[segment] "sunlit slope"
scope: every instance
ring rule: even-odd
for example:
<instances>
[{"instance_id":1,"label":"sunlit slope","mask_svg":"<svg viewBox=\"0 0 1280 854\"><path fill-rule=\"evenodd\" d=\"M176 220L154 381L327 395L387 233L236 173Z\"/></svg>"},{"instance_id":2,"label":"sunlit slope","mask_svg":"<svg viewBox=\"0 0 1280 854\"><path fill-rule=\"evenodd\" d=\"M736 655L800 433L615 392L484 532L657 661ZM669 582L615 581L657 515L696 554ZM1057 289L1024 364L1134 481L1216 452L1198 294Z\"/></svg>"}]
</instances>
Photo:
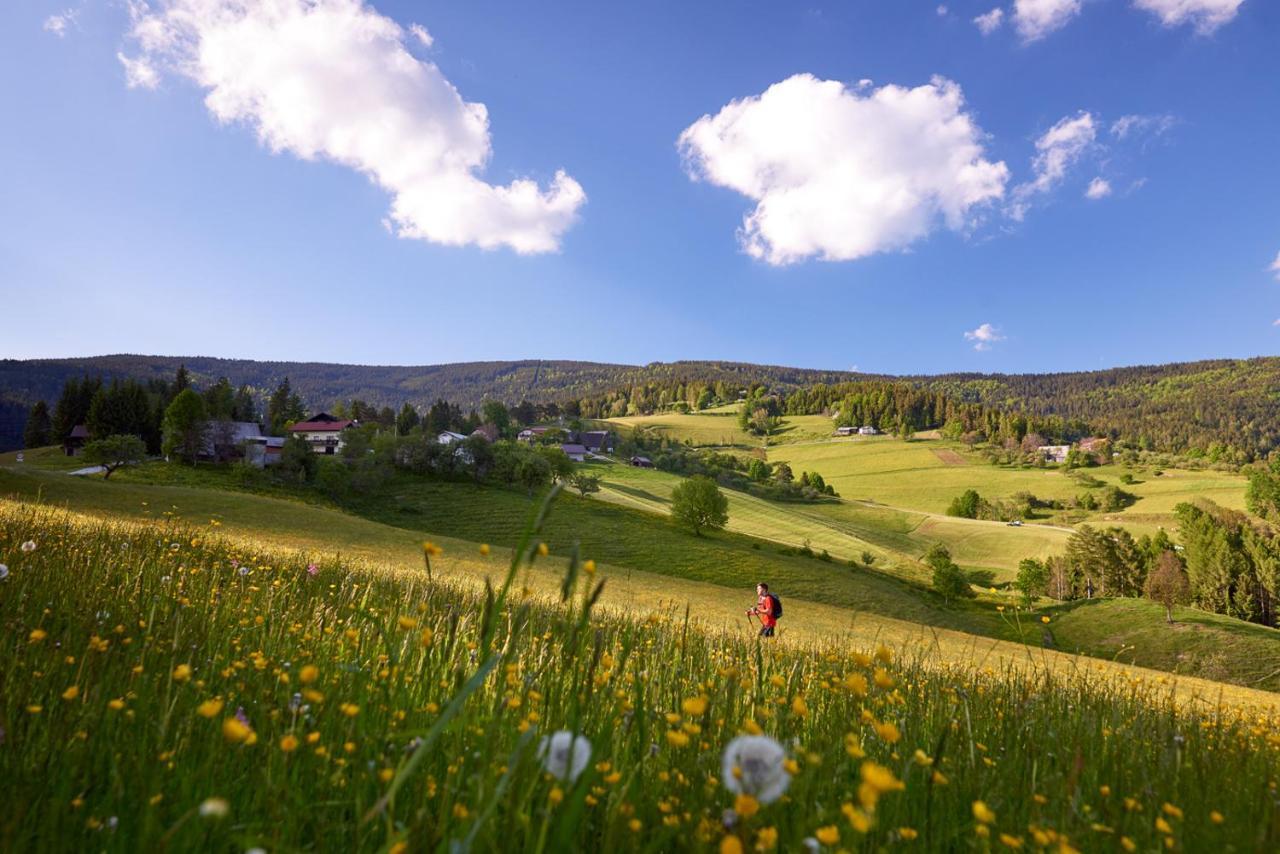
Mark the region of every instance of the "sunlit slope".
<instances>
[{"instance_id":1,"label":"sunlit slope","mask_svg":"<svg viewBox=\"0 0 1280 854\"><path fill-rule=\"evenodd\" d=\"M945 543L961 566L994 570L998 579L1011 578L1020 559L1062 553L1069 531L1034 524L1012 529L1002 523L959 519L881 506L869 502L844 500L829 503L771 502L738 491L725 490L729 503L729 529L793 546L808 543L817 553L825 550L840 560L860 560L866 551L898 573L923 580L922 569L914 563L935 541ZM602 477L602 498L621 504L660 513L669 513L671 490L681 481L678 476L650 469L602 464L591 469Z\"/></svg>"}]
</instances>

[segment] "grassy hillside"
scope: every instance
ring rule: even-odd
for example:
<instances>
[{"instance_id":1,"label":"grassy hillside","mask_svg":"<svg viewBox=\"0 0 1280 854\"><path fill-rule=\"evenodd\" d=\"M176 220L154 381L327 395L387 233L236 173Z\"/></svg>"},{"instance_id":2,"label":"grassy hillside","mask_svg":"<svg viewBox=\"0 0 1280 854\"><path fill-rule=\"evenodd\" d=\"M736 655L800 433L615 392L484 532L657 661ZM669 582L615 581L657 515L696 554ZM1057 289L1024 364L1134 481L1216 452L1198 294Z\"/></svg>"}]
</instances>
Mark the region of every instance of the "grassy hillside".
<instances>
[{"instance_id":1,"label":"grassy hillside","mask_svg":"<svg viewBox=\"0 0 1280 854\"><path fill-rule=\"evenodd\" d=\"M947 608L930 591L889 574L779 552L774 543L729 532L699 538L671 525L667 520L600 500L564 495L543 535L553 554L569 555L577 542L583 556L597 559L612 583L605 601L620 608L651 607L656 600L687 603L708 622L746 631L741 611L751 601L753 584L764 577L787 596L787 631L808 637L830 636L856 628L863 636L934 637L953 631L948 646L985 656L996 654L992 637L1113 658L1123 645L1113 640L1122 626L1103 613L1098 625L1057 624L1057 607L1013 619L1011 594L986 595L980 602ZM474 580L493 570L492 560L478 558L477 543L514 539L532 502L524 494L496 488L399 478L378 495L348 502L344 512L323 502L307 504L285 491L278 497L241 493L225 471L154 465L111 478L72 478L63 473L0 468L0 495L21 495L109 517L162 520L175 516L262 541L316 553L362 558L412 570L420 566L419 542L425 538L447 543L447 570ZM1276 658L1280 631L1226 621L1206 624L1210 639L1220 632L1224 641L1244 640L1225 668L1200 656L1177 658L1182 642L1177 628L1165 627L1160 609L1142 602L1140 620L1125 614L1125 630L1143 628L1162 641L1127 652L1124 660L1193 675L1206 668L1227 681L1280 690L1280 672L1260 681L1255 663ZM1026 655L1012 646L997 653L1005 660ZM1048 629L1037 621L1041 612L1054 620ZM555 582L530 578L531 587Z\"/></svg>"},{"instance_id":2,"label":"grassy hillside","mask_svg":"<svg viewBox=\"0 0 1280 854\"><path fill-rule=\"evenodd\" d=\"M515 587L491 603L458 587L328 558L316 561L202 529L95 522L0 502L0 557L11 570L1 599L0 714L7 737L0 764L6 808L0 836L3 850L423 850L794 851L813 836L825 845L876 850L908 843L925 850L1069 846L1076 850L1272 850L1280 843L1280 809L1271 795L1280 779L1280 714L1243 690L1221 701L1171 690L1158 678L1099 662L1081 669L1059 655L1008 666L989 660L940 662L930 645L867 645L832 636L820 645L752 642L708 631L668 610L640 620L591 611L592 573L566 575L567 602L528 599ZM535 531L515 550L538 568ZM574 752L542 741L560 729ZM769 736L744 749L743 734ZM514 560L508 580L528 569Z\"/></svg>"},{"instance_id":3,"label":"grassy hillside","mask_svg":"<svg viewBox=\"0 0 1280 854\"><path fill-rule=\"evenodd\" d=\"M680 442L689 442L696 446L753 448L762 447L762 438L752 436L738 428L738 407L730 405L700 412L683 414L674 412L643 416L635 416L606 419L605 423L620 431L643 431L648 437L667 438ZM770 442L788 442L809 441L830 436L832 432L832 419L821 415L792 416L785 419L781 428L769 438Z\"/></svg>"},{"instance_id":4,"label":"grassy hillside","mask_svg":"<svg viewBox=\"0 0 1280 854\"><path fill-rule=\"evenodd\" d=\"M1034 525L1012 530L1000 523L942 517L880 506L869 502L844 500L817 504L772 502L737 491L726 491L730 508L728 529L794 546L808 542L813 551L826 551L839 560L860 560L863 552L870 552L886 570L927 584L926 570L915 563L934 542L944 542L962 567L992 570L1000 581L1011 579L1021 558L1042 557L1062 551L1069 533L1065 530ZM671 491L681 478L668 473L613 464L594 464L590 469L602 478L602 497L616 503L658 513L669 513Z\"/></svg>"},{"instance_id":5,"label":"grassy hillside","mask_svg":"<svg viewBox=\"0 0 1280 854\"><path fill-rule=\"evenodd\" d=\"M1235 474L1211 471L1164 470L1158 477L1154 472L1111 465L1077 471L1075 475L1064 470L994 466L960 446L940 439L922 438L907 442L887 437L863 437L794 445L780 445L769 449L770 462L785 461L795 470L816 470L846 498L862 498L893 507L942 514L956 495L973 488L989 499L1026 491L1042 499L1069 499L1089 490L1079 477L1086 476L1137 495L1136 503L1116 514L1093 514L1093 521L1131 522L1138 529L1168 522L1175 504L1201 496L1233 509L1244 509L1245 477ZM1125 472L1135 475L1136 484L1126 485L1119 480Z\"/></svg>"}]
</instances>

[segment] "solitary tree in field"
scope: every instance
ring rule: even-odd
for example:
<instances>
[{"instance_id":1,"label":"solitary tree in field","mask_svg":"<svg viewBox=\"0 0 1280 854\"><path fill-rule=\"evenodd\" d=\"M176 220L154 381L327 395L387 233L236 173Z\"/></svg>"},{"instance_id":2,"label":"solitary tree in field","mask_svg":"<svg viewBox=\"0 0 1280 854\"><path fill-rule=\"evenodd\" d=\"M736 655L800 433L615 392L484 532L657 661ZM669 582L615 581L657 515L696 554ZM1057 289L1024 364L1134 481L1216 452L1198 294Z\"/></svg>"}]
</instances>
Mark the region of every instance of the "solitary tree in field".
<instances>
[{"instance_id":1,"label":"solitary tree in field","mask_svg":"<svg viewBox=\"0 0 1280 854\"><path fill-rule=\"evenodd\" d=\"M1190 598L1190 588L1186 572L1176 554L1171 551L1165 551L1158 558L1155 567L1147 577L1145 593L1147 597L1163 605L1166 609L1167 622L1172 623L1172 606L1187 603Z\"/></svg>"},{"instance_id":2,"label":"solitary tree in field","mask_svg":"<svg viewBox=\"0 0 1280 854\"><path fill-rule=\"evenodd\" d=\"M134 435L116 434L87 443L83 448L82 457L87 462L101 466L104 470L104 480L109 478L114 471L123 466L141 462L146 457L146 446L140 438Z\"/></svg>"},{"instance_id":3,"label":"solitary tree in field","mask_svg":"<svg viewBox=\"0 0 1280 854\"><path fill-rule=\"evenodd\" d=\"M707 477L694 476L677 485L672 492L672 516L678 522L691 528L696 535L700 537L702 529L722 529L728 522L728 501L714 481Z\"/></svg>"},{"instance_id":4,"label":"solitary tree in field","mask_svg":"<svg viewBox=\"0 0 1280 854\"><path fill-rule=\"evenodd\" d=\"M948 603L959 598L969 598L975 595L963 571L951 558L949 551L940 543L935 543L926 553L922 560L933 569L932 586Z\"/></svg>"},{"instance_id":5,"label":"solitary tree in field","mask_svg":"<svg viewBox=\"0 0 1280 854\"><path fill-rule=\"evenodd\" d=\"M600 480L598 476L590 474L579 473L574 475L570 480L572 487L580 492L583 497L600 490Z\"/></svg>"},{"instance_id":6,"label":"solitary tree in field","mask_svg":"<svg viewBox=\"0 0 1280 854\"><path fill-rule=\"evenodd\" d=\"M1047 590L1049 581L1049 569L1043 562L1033 558L1027 558L1020 562L1016 579L1013 586L1022 594L1024 606L1030 607L1036 596L1043 594Z\"/></svg>"},{"instance_id":7,"label":"solitary tree in field","mask_svg":"<svg viewBox=\"0 0 1280 854\"><path fill-rule=\"evenodd\" d=\"M206 408L203 398L192 389L187 388L176 396L165 412L162 427L164 453L194 464L203 448L208 429Z\"/></svg>"}]
</instances>

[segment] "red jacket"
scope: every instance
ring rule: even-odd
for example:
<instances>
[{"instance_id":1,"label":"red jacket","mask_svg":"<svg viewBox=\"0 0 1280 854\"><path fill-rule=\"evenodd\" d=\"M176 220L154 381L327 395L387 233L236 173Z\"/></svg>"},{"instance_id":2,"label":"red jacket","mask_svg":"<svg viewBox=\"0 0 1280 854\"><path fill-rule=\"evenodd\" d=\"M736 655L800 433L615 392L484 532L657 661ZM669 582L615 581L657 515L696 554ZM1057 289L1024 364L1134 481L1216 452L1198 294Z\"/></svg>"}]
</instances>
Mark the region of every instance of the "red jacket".
<instances>
[{"instance_id":1,"label":"red jacket","mask_svg":"<svg viewBox=\"0 0 1280 854\"><path fill-rule=\"evenodd\" d=\"M763 626L768 627L776 627L777 619L773 616L773 601L770 595L766 593L759 598L755 611L759 617Z\"/></svg>"}]
</instances>

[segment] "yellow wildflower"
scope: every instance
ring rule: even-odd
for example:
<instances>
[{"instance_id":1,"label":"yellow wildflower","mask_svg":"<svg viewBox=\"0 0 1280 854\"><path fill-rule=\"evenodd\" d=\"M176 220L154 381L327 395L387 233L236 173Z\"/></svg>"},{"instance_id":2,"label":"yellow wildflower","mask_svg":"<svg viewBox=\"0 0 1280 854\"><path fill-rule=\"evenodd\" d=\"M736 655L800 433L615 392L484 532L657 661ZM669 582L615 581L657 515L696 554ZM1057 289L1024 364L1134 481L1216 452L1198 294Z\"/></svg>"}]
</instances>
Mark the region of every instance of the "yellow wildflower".
<instances>
[{"instance_id":1,"label":"yellow wildflower","mask_svg":"<svg viewBox=\"0 0 1280 854\"><path fill-rule=\"evenodd\" d=\"M988 806L981 800L973 801L972 808L972 814L977 821L984 824L994 823L996 819L996 814L988 808Z\"/></svg>"}]
</instances>

